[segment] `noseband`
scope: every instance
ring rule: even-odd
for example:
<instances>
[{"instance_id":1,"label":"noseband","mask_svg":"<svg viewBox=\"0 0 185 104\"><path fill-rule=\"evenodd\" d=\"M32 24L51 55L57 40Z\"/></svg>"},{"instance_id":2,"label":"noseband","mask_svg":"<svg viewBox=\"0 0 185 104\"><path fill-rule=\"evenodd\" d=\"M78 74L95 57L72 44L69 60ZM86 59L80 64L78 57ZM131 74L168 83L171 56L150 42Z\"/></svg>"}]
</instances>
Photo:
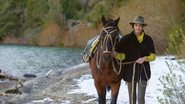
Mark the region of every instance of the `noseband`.
<instances>
[{"instance_id":1,"label":"noseband","mask_svg":"<svg viewBox=\"0 0 185 104\"><path fill-rule=\"evenodd\" d=\"M103 54L106 53L110 53L111 54L114 50L116 42L117 36L116 38L113 43L113 39L111 35L111 34L117 31L118 30L111 26L109 27L103 28L103 31L102 29L101 34L104 30L106 32L105 36L103 40L100 40L101 43L100 44L101 49L103 50ZM112 48L110 52L107 47L107 46L109 39L111 41L111 45L113 49ZM112 29L114 30L109 31L106 29ZM103 47L105 46L105 51ZM118 36L119 36L119 35L118 34Z\"/></svg>"}]
</instances>

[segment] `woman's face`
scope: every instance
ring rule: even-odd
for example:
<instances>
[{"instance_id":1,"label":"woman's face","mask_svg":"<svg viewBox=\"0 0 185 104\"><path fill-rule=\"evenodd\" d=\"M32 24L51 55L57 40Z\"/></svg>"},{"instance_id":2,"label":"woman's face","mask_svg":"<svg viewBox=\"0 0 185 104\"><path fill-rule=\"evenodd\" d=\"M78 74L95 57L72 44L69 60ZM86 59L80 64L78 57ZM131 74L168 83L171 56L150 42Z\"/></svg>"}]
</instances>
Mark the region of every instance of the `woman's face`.
<instances>
[{"instance_id":1,"label":"woman's face","mask_svg":"<svg viewBox=\"0 0 185 104\"><path fill-rule=\"evenodd\" d=\"M141 24L140 24L135 23L134 26L134 30L136 34L136 35L140 35L141 34L143 29L143 25Z\"/></svg>"}]
</instances>

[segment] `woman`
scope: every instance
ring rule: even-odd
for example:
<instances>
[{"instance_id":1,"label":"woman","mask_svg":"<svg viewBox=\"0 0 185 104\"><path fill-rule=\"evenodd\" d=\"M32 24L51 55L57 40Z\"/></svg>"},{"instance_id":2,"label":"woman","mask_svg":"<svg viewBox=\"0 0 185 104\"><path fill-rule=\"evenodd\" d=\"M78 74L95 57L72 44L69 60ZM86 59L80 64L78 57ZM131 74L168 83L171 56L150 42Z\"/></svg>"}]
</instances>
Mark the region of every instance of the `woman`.
<instances>
[{"instance_id":1,"label":"woman","mask_svg":"<svg viewBox=\"0 0 185 104\"><path fill-rule=\"evenodd\" d=\"M125 63L132 63L130 64L126 64L124 67L124 78L123 78L127 83L128 87L129 97L130 104L136 104L136 87L138 87L137 100L138 98L138 104L145 104L145 91L147 86L147 82L150 78L151 74L149 62L155 60L155 51L153 41L151 37L146 34L145 33L143 29L148 24L144 23L144 18L141 16L136 16L133 21L132 21L128 23L132 26L133 30L132 32L121 38L120 42L117 44L116 49L117 52L122 52L122 49L126 55Z\"/></svg>"}]
</instances>

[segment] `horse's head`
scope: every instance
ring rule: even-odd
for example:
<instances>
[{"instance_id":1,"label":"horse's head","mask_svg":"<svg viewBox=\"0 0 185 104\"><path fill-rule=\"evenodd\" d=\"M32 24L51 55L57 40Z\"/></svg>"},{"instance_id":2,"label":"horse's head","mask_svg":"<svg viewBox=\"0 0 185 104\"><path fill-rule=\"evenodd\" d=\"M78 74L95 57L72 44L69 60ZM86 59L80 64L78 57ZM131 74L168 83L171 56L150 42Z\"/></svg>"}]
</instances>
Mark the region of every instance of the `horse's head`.
<instances>
[{"instance_id":1,"label":"horse's head","mask_svg":"<svg viewBox=\"0 0 185 104\"><path fill-rule=\"evenodd\" d=\"M112 57L112 56L114 53L115 45L119 38L120 34L119 28L118 27L118 23L120 18L118 16L118 18L114 20L109 18L107 19L106 20L104 16L102 16L101 20L103 24L103 28L101 32L100 40L100 44L103 54L103 58L104 62L109 62Z\"/></svg>"}]
</instances>

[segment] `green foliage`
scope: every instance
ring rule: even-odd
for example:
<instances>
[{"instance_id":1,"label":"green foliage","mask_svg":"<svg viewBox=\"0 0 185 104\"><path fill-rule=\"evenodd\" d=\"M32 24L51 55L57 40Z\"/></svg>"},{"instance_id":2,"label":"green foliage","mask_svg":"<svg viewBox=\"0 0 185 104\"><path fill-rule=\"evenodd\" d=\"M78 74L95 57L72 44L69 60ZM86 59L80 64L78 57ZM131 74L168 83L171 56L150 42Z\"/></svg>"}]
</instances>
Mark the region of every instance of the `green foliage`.
<instances>
[{"instance_id":1,"label":"green foliage","mask_svg":"<svg viewBox=\"0 0 185 104\"><path fill-rule=\"evenodd\" d=\"M101 3L96 4L92 9L92 11L88 14L87 19L87 21L91 22L93 25L94 26L96 26L96 23L100 21L100 17L103 15L108 15L108 8L106 7L109 7L102 4L104 3L99 2Z\"/></svg>"},{"instance_id":2,"label":"green foliage","mask_svg":"<svg viewBox=\"0 0 185 104\"><path fill-rule=\"evenodd\" d=\"M180 20L179 26L175 27L169 35L168 44L167 52L170 54L177 55L180 57L185 57L185 50L184 52L185 44L184 46L185 42L185 36L184 32L185 26L184 28L185 24L185 11L184 11L185 9L184 9L182 14L180 15L182 16ZM181 5L185 8L185 0L184 2L183 0Z\"/></svg>"},{"instance_id":3,"label":"green foliage","mask_svg":"<svg viewBox=\"0 0 185 104\"><path fill-rule=\"evenodd\" d=\"M183 37L185 37L185 33L184 35L183 31L181 27L176 27L169 35L169 39L168 43L169 41L168 45L167 52L171 54L177 54L178 50L180 49L180 45L182 42Z\"/></svg>"},{"instance_id":4,"label":"green foliage","mask_svg":"<svg viewBox=\"0 0 185 104\"><path fill-rule=\"evenodd\" d=\"M0 20L0 38L3 38L1 37L5 35L12 36L18 36L22 31L22 26L20 16L21 11L24 7L23 8L24 4L24 0L1 0L0 3L0 12L1 10L0 15L1 15Z\"/></svg>"},{"instance_id":5,"label":"green foliage","mask_svg":"<svg viewBox=\"0 0 185 104\"><path fill-rule=\"evenodd\" d=\"M164 97L163 98L159 97L158 98L158 102L159 100L160 104L185 104L185 84L184 80L185 72L185 61L180 62L179 60L178 65L169 64L167 63L168 66L171 72L161 78L160 77L160 81L164 87L163 93ZM182 25L175 28L173 30L169 35L169 41L167 51L168 53L176 55L179 58L185 58L185 40L184 27L183 27L185 24L185 10L184 13L182 15L182 19L180 23L178 24ZM182 74L180 75L178 75L174 73L177 72ZM185 9L185 1L183 4Z\"/></svg>"},{"instance_id":6,"label":"green foliage","mask_svg":"<svg viewBox=\"0 0 185 104\"><path fill-rule=\"evenodd\" d=\"M102 0L100 1L93 6L87 14L85 18L88 22L92 23L93 26L96 27L96 25L99 21L100 23L100 19L102 15L109 16L113 15L111 14L113 9L113 8L122 6L122 5L126 4L129 0Z\"/></svg>"},{"instance_id":7,"label":"green foliage","mask_svg":"<svg viewBox=\"0 0 185 104\"><path fill-rule=\"evenodd\" d=\"M68 19L80 19L82 15L80 14L83 14L83 8L81 7L80 0L61 0L60 2L63 9L63 13L65 17L66 21Z\"/></svg>"},{"instance_id":8,"label":"green foliage","mask_svg":"<svg viewBox=\"0 0 185 104\"><path fill-rule=\"evenodd\" d=\"M164 97L163 98L159 97L158 98L158 102L159 100L160 104L185 104L185 84L184 80L185 70L185 62L182 62L182 61L177 64L179 65L175 65L167 63L169 70L170 68L170 73L169 73L165 76L164 76L159 79L162 84L164 89L163 92ZM174 73L177 72L181 72L181 75L178 75ZM183 75L183 79L182 77Z\"/></svg>"},{"instance_id":9,"label":"green foliage","mask_svg":"<svg viewBox=\"0 0 185 104\"><path fill-rule=\"evenodd\" d=\"M26 5L25 13L26 15L25 20L26 20L24 25L25 29L29 28L34 29L40 27L44 24L44 18L46 17L49 10L49 8L47 0L27 0Z\"/></svg>"},{"instance_id":10,"label":"green foliage","mask_svg":"<svg viewBox=\"0 0 185 104\"><path fill-rule=\"evenodd\" d=\"M46 0L38 0L40 1L34 0L1 0L0 11L1 11L0 14L1 15L0 20L0 35L1 39L3 36L19 36L23 35L24 31L29 28L37 28L43 24L43 18L47 13L47 4Z\"/></svg>"},{"instance_id":11,"label":"green foliage","mask_svg":"<svg viewBox=\"0 0 185 104\"><path fill-rule=\"evenodd\" d=\"M44 22L45 25L46 23L46 25L50 23L51 22L53 22L61 26L62 28L64 25L63 20L64 22L63 18L64 20L62 12L63 9L60 4L60 0L53 0L55 1L51 0L48 0L48 5L49 9L48 12L46 16L46 18L43 18Z\"/></svg>"},{"instance_id":12,"label":"green foliage","mask_svg":"<svg viewBox=\"0 0 185 104\"><path fill-rule=\"evenodd\" d=\"M177 57L180 58L185 58L185 35L182 39L182 43L180 44L179 49L177 52Z\"/></svg>"},{"instance_id":13,"label":"green foliage","mask_svg":"<svg viewBox=\"0 0 185 104\"><path fill-rule=\"evenodd\" d=\"M182 5L184 8L184 12L183 10L184 13L182 13L182 17L181 24L184 25L185 25L185 2L184 0L181 1L183 1Z\"/></svg>"},{"instance_id":14,"label":"green foliage","mask_svg":"<svg viewBox=\"0 0 185 104\"><path fill-rule=\"evenodd\" d=\"M81 20L85 20L92 23L92 24L96 25L102 15L110 16L113 7L117 7L120 6L128 1L129 0L96 0L92 1L88 0L0 0L0 39L4 36L9 36L24 37L24 36L29 34L29 32L32 33L38 32L42 30L44 26L50 23L50 22L55 23L56 23L61 26L61 28L65 27L66 23L66 21L70 19Z\"/></svg>"}]
</instances>

